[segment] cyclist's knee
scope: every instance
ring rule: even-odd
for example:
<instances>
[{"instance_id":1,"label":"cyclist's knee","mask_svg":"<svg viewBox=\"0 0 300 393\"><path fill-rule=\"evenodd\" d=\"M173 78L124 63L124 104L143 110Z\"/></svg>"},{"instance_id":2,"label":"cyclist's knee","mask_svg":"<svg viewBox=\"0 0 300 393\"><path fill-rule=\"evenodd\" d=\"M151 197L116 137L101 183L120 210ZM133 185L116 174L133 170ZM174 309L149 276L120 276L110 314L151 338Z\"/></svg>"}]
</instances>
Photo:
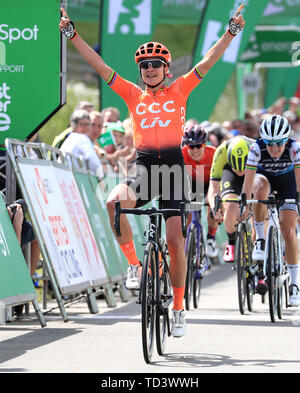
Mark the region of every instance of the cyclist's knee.
<instances>
[{"instance_id":1,"label":"cyclist's knee","mask_svg":"<svg viewBox=\"0 0 300 393\"><path fill-rule=\"evenodd\" d=\"M270 189L268 181L263 177L261 176L257 177L255 179L253 190L254 198L257 199L266 199L268 196L270 192Z\"/></svg>"},{"instance_id":2,"label":"cyclist's knee","mask_svg":"<svg viewBox=\"0 0 300 393\"><path fill-rule=\"evenodd\" d=\"M283 238L285 241L286 242L291 242L295 240L296 238L296 233L295 228L290 225L287 224L289 223L284 223L286 224L281 225L281 231Z\"/></svg>"},{"instance_id":3,"label":"cyclist's knee","mask_svg":"<svg viewBox=\"0 0 300 393\"><path fill-rule=\"evenodd\" d=\"M106 204L106 205L108 212L112 212L112 214L115 210L115 204L117 200L118 199L107 199Z\"/></svg>"},{"instance_id":4,"label":"cyclist's knee","mask_svg":"<svg viewBox=\"0 0 300 393\"><path fill-rule=\"evenodd\" d=\"M232 221L236 221L238 220L239 212L239 208L237 203L231 202L227 202L226 205L224 212L224 221L226 221L228 219Z\"/></svg>"}]
</instances>

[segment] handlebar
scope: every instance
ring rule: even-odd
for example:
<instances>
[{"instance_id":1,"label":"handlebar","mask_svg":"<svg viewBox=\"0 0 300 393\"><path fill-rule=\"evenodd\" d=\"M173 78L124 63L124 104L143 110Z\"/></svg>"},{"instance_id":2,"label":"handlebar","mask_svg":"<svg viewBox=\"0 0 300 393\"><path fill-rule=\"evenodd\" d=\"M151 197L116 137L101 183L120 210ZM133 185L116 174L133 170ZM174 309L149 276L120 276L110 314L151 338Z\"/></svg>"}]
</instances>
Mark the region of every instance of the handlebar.
<instances>
[{"instance_id":1,"label":"handlebar","mask_svg":"<svg viewBox=\"0 0 300 393\"><path fill-rule=\"evenodd\" d=\"M120 215L123 214L146 215L150 216L153 215L176 214L181 216L182 230L183 235L186 239L187 233L187 215L188 211L187 211L185 202L180 203L180 209L160 209L153 207L145 209L133 208L128 208L122 209L119 201L115 201L115 205L114 228L118 237L122 236L121 235L120 224Z\"/></svg>"},{"instance_id":2,"label":"handlebar","mask_svg":"<svg viewBox=\"0 0 300 393\"><path fill-rule=\"evenodd\" d=\"M299 216L300 214L300 194L298 191L296 194L296 198L294 199L276 199L276 197L274 194L270 194L266 200L256 200L252 199L248 200L246 198L246 194L242 193L239 198L233 199L225 199L221 198L217 195L215 195L215 202L214 213L218 211L221 205L221 203L226 202L231 202L240 204L241 210L241 215L247 203L248 204L259 204L271 205L275 206L279 203L283 203L296 204L297 206Z\"/></svg>"}]
</instances>

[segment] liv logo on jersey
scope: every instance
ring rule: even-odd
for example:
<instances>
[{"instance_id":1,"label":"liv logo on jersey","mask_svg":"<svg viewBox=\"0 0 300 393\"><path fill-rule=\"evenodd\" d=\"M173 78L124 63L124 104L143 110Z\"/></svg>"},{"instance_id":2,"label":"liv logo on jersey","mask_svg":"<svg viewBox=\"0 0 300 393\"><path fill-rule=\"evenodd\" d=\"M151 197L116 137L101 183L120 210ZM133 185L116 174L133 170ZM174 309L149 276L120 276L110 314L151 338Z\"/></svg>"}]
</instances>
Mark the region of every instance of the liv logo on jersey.
<instances>
[{"instance_id":1,"label":"liv logo on jersey","mask_svg":"<svg viewBox=\"0 0 300 393\"><path fill-rule=\"evenodd\" d=\"M141 115L146 115L148 111L149 112L153 114L158 114L162 112L166 112L170 113L175 112L175 108L171 105L175 103L173 102L175 101L172 100L168 101L163 104L156 102L148 106L144 103L141 103L137 105L136 110L136 114ZM172 120L168 120L164 121L159 117L155 117L149 124L149 119L145 118L144 117L140 123L140 127L143 129L153 128L157 125L160 127L165 128L163 127L168 127Z\"/></svg>"},{"instance_id":2,"label":"liv logo on jersey","mask_svg":"<svg viewBox=\"0 0 300 393\"><path fill-rule=\"evenodd\" d=\"M152 0L143 0L141 3L141 0L109 0L108 21L108 33L113 34L117 33L126 34L132 33L138 35L147 35L151 33L151 23L152 17L151 13L152 7Z\"/></svg>"}]
</instances>

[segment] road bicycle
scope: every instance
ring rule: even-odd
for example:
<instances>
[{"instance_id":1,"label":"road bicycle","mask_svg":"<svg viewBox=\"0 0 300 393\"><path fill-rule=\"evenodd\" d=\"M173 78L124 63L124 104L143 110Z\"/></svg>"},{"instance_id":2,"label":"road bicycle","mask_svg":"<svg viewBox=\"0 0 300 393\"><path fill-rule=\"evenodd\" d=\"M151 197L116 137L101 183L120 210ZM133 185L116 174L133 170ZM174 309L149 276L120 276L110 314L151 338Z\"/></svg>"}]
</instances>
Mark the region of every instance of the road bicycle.
<instances>
[{"instance_id":1,"label":"road bicycle","mask_svg":"<svg viewBox=\"0 0 300 393\"><path fill-rule=\"evenodd\" d=\"M187 310L191 309L192 298L193 300L193 305L196 310L198 308L202 283L202 280L206 272L211 268L211 264L206 254L206 248L205 246L203 228L201 222L201 211L203 206L207 206L207 204L202 202L192 202L186 206L185 209L192 213L192 218L187 230L187 236L185 246L185 252L187 260L187 272L185 290L185 306Z\"/></svg>"},{"instance_id":2,"label":"road bicycle","mask_svg":"<svg viewBox=\"0 0 300 393\"><path fill-rule=\"evenodd\" d=\"M167 337L171 335L169 312L169 307L173 301L173 292L169 274L169 255L167 245L164 239L162 239L162 216L165 214L174 214L181 215L183 236L186 236L186 228L187 216L183 202L179 209L159 209L154 207L143 209L135 208L125 209L121 208L120 202L116 202L115 207L114 229L115 229L117 236L121 236L120 227L120 214L127 214L144 215L149 217L148 231L145 232L146 239L142 264L142 271L138 302L141 306L143 356L146 363L150 363L153 355L156 335L156 347L159 355L164 355Z\"/></svg>"},{"instance_id":3,"label":"road bicycle","mask_svg":"<svg viewBox=\"0 0 300 393\"><path fill-rule=\"evenodd\" d=\"M269 217L269 223L266 241L265 254L263 265L263 273L267 280L269 304L269 310L271 322L275 322L277 317L278 319L282 319L283 308L284 304L284 295L285 297L285 307L289 307L289 283L290 277L287 268L286 262L284 258L284 242L281 234L279 220L278 207L279 203L297 204L298 214L299 212L299 194L297 193L296 199L286 199L278 200L274 194L269 195L268 200L250 200L245 203L259 203L267 205Z\"/></svg>"},{"instance_id":4,"label":"road bicycle","mask_svg":"<svg viewBox=\"0 0 300 393\"><path fill-rule=\"evenodd\" d=\"M233 266L233 270L237 272L237 278L238 300L240 313L244 316L246 309L246 302L249 313L253 311L253 300L258 280L259 268L259 264L252 260L252 251L253 249L252 234L251 215L245 220L238 222L237 227L235 245L235 253ZM240 198L234 199L223 199L216 195L215 198L214 212L218 211L222 203L227 202L239 203L240 207L240 213L242 213L243 209L247 202L245 198L245 194L242 194Z\"/></svg>"}]
</instances>

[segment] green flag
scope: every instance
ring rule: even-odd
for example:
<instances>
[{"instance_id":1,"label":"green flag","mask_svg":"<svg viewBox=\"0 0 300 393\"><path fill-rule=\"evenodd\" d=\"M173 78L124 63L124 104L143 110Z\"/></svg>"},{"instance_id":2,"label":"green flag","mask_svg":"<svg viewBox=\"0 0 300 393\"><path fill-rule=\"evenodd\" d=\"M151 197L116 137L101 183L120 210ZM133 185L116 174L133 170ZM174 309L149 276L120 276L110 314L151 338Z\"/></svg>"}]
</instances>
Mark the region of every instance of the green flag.
<instances>
[{"instance_id":1,"label":"green flag","mask_svg":"<svg viewBox=\"0 0 300 393\"><path fill-rule=\"evenodd\" d=\"M100 51L104 61L123 77L135 83L136 83L139 77L139 73L136 65L134 61L134 55L137 48L144 43L151 40L152 36L158 17L161 5L161 0L102 0L101 16ZM100 105L102 109L109 106L117 107L120 111L122 120L128 116L128 110L126 105L123 100L106 85L106 81L101 80L100 85Z\"/></svg>"},{"instance_id":2,"label":"green flag","mask_svg":"<svg viewBox=\"0 0 300 393\"><path fill-rule=\"evenodd\" d=\"M259 2L250 0L244 8L242 12L246 22L246 26L239 35L235 37L223 56L212 68L201 83L192 93L189 99L187 113L187 118L194 117L201 121L209 118L220 96L224 90L237 64L240 55L243 51L255 27L260 20L268 0L263 0ZM208 4L204 19L199 30L198 39L194 53L194 64L197 64L210 48L222 35L226 30L228 26L228 22L242 1L224 0L221 2L217 0L210 0Z\"/></svg>"},{"instance_id":3,"label":"green flag","mask_svg":"<svg viewBox=\"0 0 300 393\"><path fill-rule=\"evenodd\" d=\"M99 143L101 147L110 146L108 145L113 145L115 144L113 138L111 134L111 132L107 132L103 134L102 134L98 140Z\"/></svg>"}]
</instances>

